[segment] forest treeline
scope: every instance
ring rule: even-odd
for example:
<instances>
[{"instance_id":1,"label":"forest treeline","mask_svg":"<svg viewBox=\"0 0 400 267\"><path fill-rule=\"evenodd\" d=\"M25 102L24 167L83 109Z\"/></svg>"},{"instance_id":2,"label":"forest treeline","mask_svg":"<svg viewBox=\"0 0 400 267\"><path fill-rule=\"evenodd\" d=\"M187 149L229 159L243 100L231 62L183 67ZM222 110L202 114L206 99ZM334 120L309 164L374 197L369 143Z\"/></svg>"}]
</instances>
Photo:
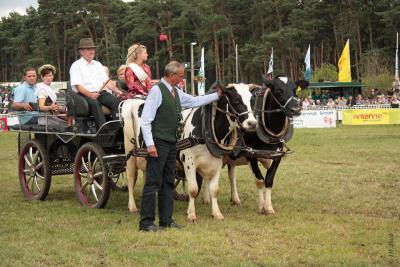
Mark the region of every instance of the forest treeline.
<instances>
[{"instance_id":1,"label":"forest treeline","mask_svg":"<svg viewBox=\"0 0 400 267\"><path fill-rule=\"evenodd\" d=\"M208 82L219 78L225 82L233 82L235 78L235 44L238 44L239 56L239 80L246 82L259 82L269 60L272 46L274 50L274 73L285 73L295 79L304 77L304 58L309 44L311 44L311 62L313 70L321 67L324 62L336 65L346 40L350 39L352 78L359 80L384 71L394 73L394 61L396 42L396 33L400 24L400 1L394 0L217 0L138 0L127 3L120 0L39 0L38 8L28 8L26 15L12 13L0 20L0 43L1 81L20 81L23 69L27 66L37 67L44 63L51 63L58 69L56 80L69 80L69 66L79 57L77 49L80 37L92 37L97 45L97 58L114 72L125 60L127 48L135 42L140 42L148 47L149 57L148 63L152 68L154 77L159 78L162 74L164 65L172 58L184 62L190 62L190 42L198 42L194 49L195 60L199 59L200 49L204 45L206 53L206 75ZM168 35L168 40L161 42L159 38L160 32Z\"/></svg>"}]
</instances>

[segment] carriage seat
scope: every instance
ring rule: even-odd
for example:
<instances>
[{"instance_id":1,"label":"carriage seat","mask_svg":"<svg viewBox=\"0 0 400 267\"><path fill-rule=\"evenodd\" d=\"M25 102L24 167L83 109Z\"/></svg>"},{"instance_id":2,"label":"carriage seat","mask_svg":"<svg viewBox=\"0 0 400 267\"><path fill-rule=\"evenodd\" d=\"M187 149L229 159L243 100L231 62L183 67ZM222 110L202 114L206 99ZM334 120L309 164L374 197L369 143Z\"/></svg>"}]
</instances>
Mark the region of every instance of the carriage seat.
<instances>
[{"instance_id":1,"label":"carriage seat","mask_svg":"<svg viewBox=\"0 0 400 267\"><path fill-rule=\"evenodd\" d=\"M67 108L69 111L69 115L74 115L74 113L76 117L88 117L90 116L89 111L89 107L87 102L84 97L72 90L70 83L69 81L67 84L67 90L64 92L67 97ZM102 106L102 110L105 115L111 115L111 110L107 107L103 105Z\"/></svg>"}]
</instances>

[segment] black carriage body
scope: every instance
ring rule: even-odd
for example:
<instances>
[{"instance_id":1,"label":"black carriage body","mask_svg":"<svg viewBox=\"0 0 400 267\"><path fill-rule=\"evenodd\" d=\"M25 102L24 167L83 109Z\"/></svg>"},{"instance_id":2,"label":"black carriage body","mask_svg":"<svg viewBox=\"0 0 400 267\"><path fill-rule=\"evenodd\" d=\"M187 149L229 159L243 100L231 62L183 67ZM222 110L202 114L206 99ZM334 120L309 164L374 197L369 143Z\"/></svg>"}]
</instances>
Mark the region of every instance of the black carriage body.
<instances>
[{"instance_id":1,"label":"black carriage body","mask_svg":"<svg viewBox=\"0 0 400 267\"><path fill-rule=\"evenodd\" d=\"M118 181L125 169L125 160L123 132L121 121L116 120L105 123L95 134L81 132L83 128L69 128L70 131L63 131L53 128L51 132L46 125L19 125L12 130L18 130L19 174L19 180L23 194L30 199L44 200L49 192L52 176L60 175L73 174L76 195L81 204L90 208L103 208L107 203L111 188L118 189Z\"/></svg>"},{"instance_id":2,"label":"black carriage body","mask_svg":"<svg viewBox=\"0 0 400 267\"><path fill-rule=\"evenodd\" d=\"M108 122L102 126L96 134L90 134L86 133L81 129L77 132L66 132L48 131L43 125L22 125L18 130L18 154L29 140L36 140L42 144L46 150L49 157L50 167L50 172L52 176L57 175L73 174L75 157L79 148L86 143L91 142L95 143L102 147L106 155L119 155L124 154L123 132L122 131L121 122L117 120ZM123 164L120 158L115 162L107 161L110 172L116 173L125 171Z\"/></svg>"}]
</instances>

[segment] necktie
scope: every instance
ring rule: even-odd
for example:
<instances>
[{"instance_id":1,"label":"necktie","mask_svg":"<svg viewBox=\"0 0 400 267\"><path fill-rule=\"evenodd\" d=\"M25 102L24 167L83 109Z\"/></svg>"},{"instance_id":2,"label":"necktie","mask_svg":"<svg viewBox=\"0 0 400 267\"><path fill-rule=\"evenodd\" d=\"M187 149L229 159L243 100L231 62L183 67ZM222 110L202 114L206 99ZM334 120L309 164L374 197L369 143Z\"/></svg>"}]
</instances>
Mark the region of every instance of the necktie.
<instances>
[{"instance_id":1,"label":"necktie","mask_svg":"<svg viewBox=\"0 0 400 267\"><path fill-rule=\"evenodd\" d=\"M174 99L175 99L175 91L176 90L172 89L171 93Z\"/></svg>"}]
</instances>

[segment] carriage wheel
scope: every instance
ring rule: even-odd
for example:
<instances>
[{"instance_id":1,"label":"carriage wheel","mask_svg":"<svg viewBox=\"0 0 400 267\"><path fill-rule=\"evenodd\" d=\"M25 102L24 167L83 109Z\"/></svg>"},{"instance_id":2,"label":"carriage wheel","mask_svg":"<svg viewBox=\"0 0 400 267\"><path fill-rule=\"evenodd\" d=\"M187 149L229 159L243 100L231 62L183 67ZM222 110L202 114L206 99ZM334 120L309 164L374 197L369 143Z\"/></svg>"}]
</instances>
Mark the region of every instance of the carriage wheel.
<instances>
[{"instance_id":1,"label":"carriage wheel","mask_svg":"<svg viewBox=\"0 0 400 267\"><path fill-rule=\"evenodd\" d=\"M91 208L102 208L106 205L110 192L110 184L106 166L103 160L103 156L105 155L104 151L98 144L89 142L84 144L78 151L75 158L74 177L75 191L78 199L82 205Z\"/></svg>"},{"instance_id":2,"label":"carriage wheel","mask_svg":"<svg viewBox=\"0 0 400 267\"><path fill-rule=\"evenodd\" d=\"M174 193L174 199L178 201L187 201L189 200L189 196L187 193L187 181L184 172L177 168L175 177L175 181L174 188L175 188ZM196 199L199 194L202 186L202 177L200 174L196 173L196 179L198 187L198 192L196 196Z\"/></svg>"},{"instance_id":3,"label":"carriage wheel","mask_svg":"<svg viewBox=\"0 0 400 267\"><path fill-rule=\"evenodd\" d=\"M51 178L49 161L47 152L43 145L39 141L35 140L29 140L23 148L20 153L19 160L19 179L22 191L26 197L31 198L29 199L44 200L45 199L49 191L51 183Z\"/></svg>"},{"instance_id":4,"label":"carriage wheel","mask_svg":"<svg viewBox=\"0 0 400 267\"><path fill-rule=\"evenodd\" d=\"M127 173L123 172L121 173L112 175L111 177L110 175L110 185L113 190L117 191L124 192L128 191L128 188L126 174Z\"/></svg>"}]
</instances>

